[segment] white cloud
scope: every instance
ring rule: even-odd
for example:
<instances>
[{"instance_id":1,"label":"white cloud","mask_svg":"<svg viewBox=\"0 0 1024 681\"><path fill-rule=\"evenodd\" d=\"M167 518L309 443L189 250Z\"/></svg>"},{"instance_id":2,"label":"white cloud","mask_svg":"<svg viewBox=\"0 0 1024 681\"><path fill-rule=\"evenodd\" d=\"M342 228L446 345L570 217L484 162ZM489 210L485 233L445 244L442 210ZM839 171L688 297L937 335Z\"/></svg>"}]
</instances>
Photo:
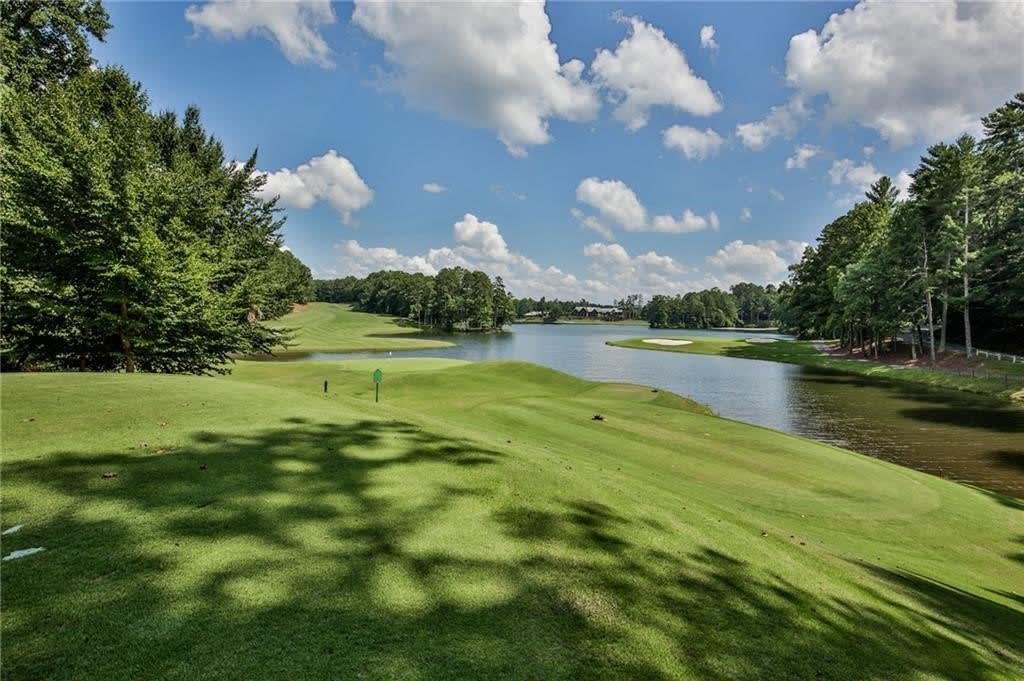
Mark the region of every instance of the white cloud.
<instances>
[{"instance_id":1,"label":"white cloud","mask_svg":"<svg viewBox=\"0 0 1024 681\"><path fill-rule=\"evenodd\" d=\"M614 238L613 232L599 220L594 216L586 215L579 208L573 207L570 211L571 214L582 226L595 232L604 238L610 240Z\"/></svg>"},{"instance_id":2,"label":"white cloud","mask_svg":"<svg viewBox=\"0 0 1024 681\"><path fill-rule=\"evenodd\" d=\"M288 2L255 2L251 0L213 0L201 5L190 5L185 11L185 17L193 26L196 34L205 30L215 37L224 39L245 37L250 34L262 36L274 42L291 63L312 62L324 67L333 66L330 58L331 50L320 33L321 27L334 23L336 19L329 0L295 0Z\"/></svg>"},{"instance_id":3,"label":"white cloud","mask_svg":"<svg viewBox=\"0 0 1024 681\"><path fill-rule=\"evenodd\" d=\"M717 231L720 219L713 210L706 217L699 215L688 209L678 218L668 215L657 215L648 221L648 212L633 190L620 180L604 180L594 177L583 179L577 188L576 197L579 202L584 203L597 210L602 219L628 231L673 233L678 234L699 231L711 227ZM610 239L611 231L607 224L591 216L586 216L575 208L573 214L583 225Z\"/></svg>"},{"instance_id":4,"label":"white cloud","mask_svg":"<svg viewBox=\"0 0 1024 681\"><path fill-rule=\"evenodd\" d=\"M647 225L647 212L631 188L619 180L601 180L595 177L590 177L583 180L577 187L576 196L577 201L587 204L596 209L601 216L630 231L641 231Z\"/></svg>"},{"instance_id":5,"label":"white cloud","mask_svg":"<svg viewBox=\"0 0 1024 681\"><path fill-rule=\"evenodd\" d=\"M1024 86L1024 71L1021 60L1021 37L1024 33L1024 4L1017 2L957 2L946 0L921 5L909 2L863 2L841 13L833 14L819 32L812 30L792 36L786 58L786 80L804 96L826 96L830 119L855 122L875 130L895 147L923 138L928 141L950 138L964 131L977 132L980 118Z\"/></svg>"},{"instance_id":6,"label":"white cloud","mask_svg":"<svg viewBox=\"0 0 1024 681\"><path fill-rule=\"evenodd\" d=\"M865 146L862 150L864 157L868 158L872 157L875 152L875 148L872 146Z\"/></svg>"},{"instance_id":7,"label":"white cloud","mask_svg":"<svg viewBox=\"0 0 1024 681\"><path fill-rule=\"evenodd\" d=\"M663 143L666 148L678 148L689 160L703 160L717 154L724 141L720 135L709 127L703 132L696 128L680 125L674 125L663 131Z\"/></svg>"},{"instance_id":8,"label":"white cloud","mask_svg":"<svg viewBox=\"0 0 1024 681\"><path fill-rule=\"evenodd\" d=\"M659 215L655 216L650 225L650 231L679 234L700 231L706 229L710 223L709 219L694 213L688 209L677 219L669 215ZM718 220L717 216L712 211L711 215L714 215L714 223L717 224Z\"/></svg>"},{"instance_id":9,"label":"white cloud","mask_svg":"<svg viewBox=\"0 0 1024 681\"><path fill-rule=\"evenodd\" d=\"M759 241L755 243L746 243L741 240L735 240L725 245L714 254L706 257L706 262L721 271L724 276L733 283L740 281L751 281L757 283L780 281L785 278L788 265L799 260L807 243L795 241L780 242L772 240Z\"/></svg>"},{"instance_id":10,"label":"white cloud","mask_svg":"<svg viewBox=\"0 0 1024 681\"><path fill-rule=\"evenodd\" d=\"M508 262L514 258L496 224L480 220L474 215L467 212L462 220L454 224L454 238L466 255L493 262Z\"/></svg>"},{"instance_id":11,"label":"white cloud","mask_svg":"<svg viewBox=\"0 0 1024 681\"><path fill-rule=\"evenodd\" d=\"M849 159L841 159L833 162L829 172L832 185L839 185L845 183L850 185L862 193L866 192L870 187L882 174L869 162L858 164Z\"/></svg>"},{"instance_id":12,"label":"white cloud","mask_svg":"<svg viewBox=\"0 0 1024 681\"><path fill-rule=\"evenodd\" d=\"M443 193L447 191L447 187L441 184L434 182L430 182L422 185L422 190L426 192L436 194Z\"/></svg>"},{"instance_id":13,"label":"white cloud","mask_svg":"<svg viewBox=\"0 0 1024 681\"><path fill-rule=\"evenodd\" d=\"M718 44L714 39L716 32L714 25L706 25L701 28L700 33L700 41L701 47L711 50L713 52L717 52L719 48Z\"/></svg>"},{"instance_id":14,"label":"white cloud","mask_svg":"<svg viewBox=\"0 0 1024 681\"><path fill-rule=\"evenodd\" d=\"M797 146L793 156L787 159L785 165L787 169L800 168L806 168L808 161L821 152L820 147L805 144Z\"/></svg>"},{"instance_id":15,"label":"white cloud","mask_svg":"<svg viewBox=\"0 0 1024 681\"><path fill-rule=\"evenodd\" d=\"M911 175L906 169L901 169L897 175L894 181L895 186L900 190L900 199L907 200L910 196L910 188L914 178Z\"/></svg>"},{"instance_id":16,"label":"white cloud","mask_svg":"<svg viewBox=\"0 0 1024 681\"><path fill-rule=\"evenodd\" d=\"M741 212L740 217L740 221L745 222L749 222L752 218L752 212L748 207L744 207Z\"/></svg>"},{"instance_id":17,"label":"white cloud","mask_svg":"<svg viewBox=\"0 0 1024 681\"><path fill-rule=\"evenodd\" d=\"M801 97L793 97L785 106L772 106L766 117L760 121L738 124L736 130L736 134L747 148L757 151L764 149L775 138L780 136L791 137L796 133L799 121L809 115Z\"/></svg>"},{"instance_id":18,"label":"white cloud","mask_svg":"<svg viewBox=\"0 0 1024 681\"><path fill-rule=\"evenodd\" d=\"M617 104L613 117L626 125L631 132L647 125L650 108L656 106L667 106L693 115L706 116L721 111L721 103L706 81L696 75L689 66L684 53L657 28L636 17L620 19L629 25L629 35L619 43L614 52L604 49L599 50L591 66L596 83L609 90L613 101Z\"/></svg>"},{"instance_id":19,"label":"white cloud","mask_svg":"<svg viewBox=\"0 0 1024 681\"><path fill-rule=\"evenodd\" d=\"M403 3L357 0L352 21L384 43L386 57L397 66L392 82L409 102L448 117L497 132L498 138L513 155L525 155L528 146L550 142L548 122L551 117L580 122L594 119L601 105L593 87L581 80L584 64L576 59L560 64L556 46L549 39L551 26L542 3Z\"/></svg>"},{"instance_id":20,"label":"white cloud","mask_svg":"<svg viewBox=\"0 0 1024 681\"><path fill-rule=\"evenodd\" d=\"M352 213L366 207L373 199L374 193L360 176L351 162L332 149L322 156L316 157L292 171L287 168L274 172L264 172L267 181L260 193L265 199L280 195L280 204L291 208L308 208L322 200L328 202L339 214L343 223L350 224Z\"/></svg>"},{"instance_id":21,"label":"white cloud","mask_svg":"<svg viewBox=\"0 0 1024 681\"><path fill-rule=\"evenodd\" d=\"M591 243L584 248L583 254L592 261L589 270L594 278L587 281L591 289L617 298L629 293L655 294L660 293L673 294L696 288L693 282L679 279L680 275L687 274L689 270L669 256L652 251L632 257L620 244Z\"/></svg>"},{"instance_id":22,"label":"white cloud","mask_svg":"<svg viewBox=\"0 0 1024 681\"><path fill-rule=\"evenodd\" d=\"M785 200L784 194L778 190L774 188L769 188L768 193L776 200L781 202Z\"/></svg>"}]
</instances>

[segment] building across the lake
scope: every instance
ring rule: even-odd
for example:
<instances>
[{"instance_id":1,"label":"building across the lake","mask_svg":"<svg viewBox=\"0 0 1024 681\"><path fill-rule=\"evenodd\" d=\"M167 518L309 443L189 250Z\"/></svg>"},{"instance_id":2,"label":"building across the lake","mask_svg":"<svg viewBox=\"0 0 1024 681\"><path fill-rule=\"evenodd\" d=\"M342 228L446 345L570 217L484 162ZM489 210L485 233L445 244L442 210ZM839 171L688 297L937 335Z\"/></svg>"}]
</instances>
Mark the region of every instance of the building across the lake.
<instances>
[{"instance_id":1,"label":"building across the lake","mask_svg":"<svg viewBox=\"0 0 1024 681\"><path fill-rule=\"evenodd\" d=\"M622 310L617 307L595 306L576 306L573 311L573 316L580 318L594 318L610 320L622 319Z\"/></svg>"}]
</instances>

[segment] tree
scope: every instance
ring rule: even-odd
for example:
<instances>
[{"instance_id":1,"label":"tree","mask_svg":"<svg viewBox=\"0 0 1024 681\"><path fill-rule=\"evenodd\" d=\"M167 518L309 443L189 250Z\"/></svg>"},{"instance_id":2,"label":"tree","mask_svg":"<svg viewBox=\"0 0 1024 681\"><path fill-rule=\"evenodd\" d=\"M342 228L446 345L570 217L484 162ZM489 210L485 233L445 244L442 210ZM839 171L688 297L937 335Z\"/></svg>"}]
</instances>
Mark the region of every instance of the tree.
<instances>
[{"instance_id":1,"label":"tree","mask_svg":"<svg viewBox=\"0 0 1024 681\"><path fill-rule=\"evenodd\" d=\"M866 197L871 203L891 209L895 204L899 195L899 191L888 176L883 176L874 182L866 193Z\"/></svg>"},{"instance_id":2,"label":"tree","mask_svg":"<svg viewBox=\"0 0 1024 681\"><path fill-rule=\"evenodd\" d=\"M102 41L111 26L108 15L100 0L7 0L0 15L0 76L4 83L18 89L40 90L49 82L61 82L88 71L93 62L89 46L89 35Z\"/></svg>"}]
</instances>

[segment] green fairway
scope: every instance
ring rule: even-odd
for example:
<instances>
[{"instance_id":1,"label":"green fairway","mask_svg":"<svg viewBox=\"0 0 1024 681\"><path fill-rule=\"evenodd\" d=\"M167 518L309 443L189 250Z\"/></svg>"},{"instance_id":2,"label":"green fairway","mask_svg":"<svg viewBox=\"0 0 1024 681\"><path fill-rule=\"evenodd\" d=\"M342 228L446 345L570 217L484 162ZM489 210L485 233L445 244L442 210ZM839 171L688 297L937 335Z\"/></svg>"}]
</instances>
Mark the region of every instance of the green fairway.
<instances>
[{"instance_id":1,"label":"green fairway","mask_svg":"<svg viewBox=\"0 0 1024 681\"><path fill-rule=\"evenodd\" d=\"M673 337L677 340L689 340L690 344L673 346L650 344L640 338L608 341L607 345L618 347L658 351L725 356L730 357L790 363L836 370L859 375L990 395L1024 401L1024 387L1019 378L1024 372L1024 366L1005 363L989 362L982 367L979 361L979 372L1006 373L1010 379L973 377L919 367L901 367L824 355L816 349L812 341L779 341L772 343L751 343L744 339L735 339L700 337ZM645 339L658 338L653 335Z\"/></svg>"},{"instance_id":2,"label":"green fairway","mask_svg":"<svg viewBox=\"0 0 1024 681\"><path fill-rule=\"evenodd\" d=\"M271 326L290 329L294 332L287 351L278 354L292 354L318 352L341 352L407 350L449 347L454 343L436 339L424 338L418 328L401 326L391 317L352 311L350 305L327 303L310 303L273 322Z\"/></svg>"},{"instance_id":3,"label":"green fairway","mask_svg":"<svg viewBox=\"0 0 1024 681\"><path fill-rule=\"evenodd\" d=\"M3 554L38 546L46 551L2 564L4 678L510 678L859 679L1018 678L1024 659L1024 504L814 442L714 417L687 399L641 387L591 383L530 364L385 359L353 362L240 363L231 377L94 374L24 374L3 376L3 527L24 526L3 539ZM384 369L383 402L374 405L371 370Z\"/></svg>"}]
</instances>

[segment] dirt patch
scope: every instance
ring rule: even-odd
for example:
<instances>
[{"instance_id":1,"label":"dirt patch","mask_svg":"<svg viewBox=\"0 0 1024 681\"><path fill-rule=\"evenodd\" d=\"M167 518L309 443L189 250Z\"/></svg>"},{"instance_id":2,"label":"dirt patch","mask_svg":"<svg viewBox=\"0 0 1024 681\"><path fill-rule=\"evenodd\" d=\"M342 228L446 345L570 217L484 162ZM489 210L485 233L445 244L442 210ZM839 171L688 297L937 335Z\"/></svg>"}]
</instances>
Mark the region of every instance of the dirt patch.
<instances>
[{"instance_id":1,"label":"dirt patch","mask_svg":"<svg viewBox=\"0 0 1024 681\"><path fill-rule=\"evenodd\" d=\"M292 312L299 312L305 310L309 308L311 304L309 303L302 304L298 303L293 303L292 308Z\"/></svg>"}]
</instances>

